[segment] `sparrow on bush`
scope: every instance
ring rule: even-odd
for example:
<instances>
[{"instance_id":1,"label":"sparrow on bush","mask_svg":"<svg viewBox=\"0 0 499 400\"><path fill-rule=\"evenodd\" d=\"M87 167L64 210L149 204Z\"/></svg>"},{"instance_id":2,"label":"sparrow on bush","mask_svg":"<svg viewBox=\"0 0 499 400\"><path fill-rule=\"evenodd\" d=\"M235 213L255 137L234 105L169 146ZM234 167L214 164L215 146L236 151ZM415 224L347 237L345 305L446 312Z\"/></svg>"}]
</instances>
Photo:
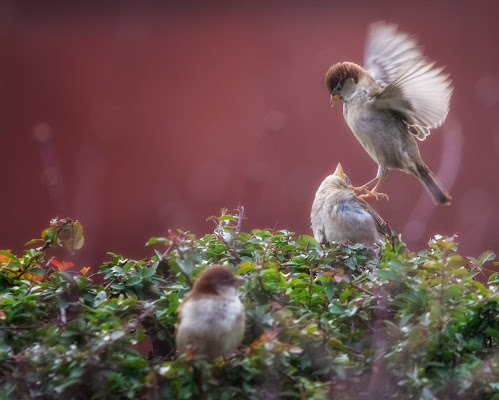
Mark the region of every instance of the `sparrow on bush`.
<instances>
[{"instance_id":1,"label":"sparrow on bush","mask_svg":"<svg viewBox=\"0 0 499 400\"><path fill-rule=\"evenodd\" d=\"M242 340L245 326L245 312L244 307L238 296L238 287L244 281L243 277L237 276L223 266L213 265L204 269L195 282L192 289L185 297L178 310L178 317L176 325L175 340L178 354L189 353L197 356L204 355L210 360L222 356L228 356L238 347Z\"/></svg>"},{"instance_id":2,"label":"sparrow on bush","mask_svg":"<svg viewBox=\"0 0 499 400\"><path fill-rule=\"evenodd\" d=\"M388 225L368 203L358 197L352 189L350 181L343 171L341 164L337 165L335 172L324 179L317 192L312 206L311 217L311 222L314 238L320 242L333 242L350 241L356 243L362 243L366 246L371 246L375 243L382 244L385 236L390 235L390 229Z\"/></svg>"},{"instance_id":3,"label":"sparrow on bush","mask_svg":"<svg viewBox=\"0 0 499 400\"><path fill-rule=\"evenodd\" d=\"M415 176L423 185L437 204L450 204L451 197L422 160L416 140L424 140L432 128L439 127L447 117L452 88L447 74L442 73L442 68L434 68L434 63L427 60L413 38L407 34L397 31L396 26L383 23L372 24L369 32L365 52L365 68L351 62L340 62L330 67L326 74L325 81L331 96L331 106L340 99L344 102L343 113L348 125L358 140L378 166L377 177L355 190L365 193L360 197L387 196L377 191L390 170L397 169Z\"/></svg>"}]
</instances>

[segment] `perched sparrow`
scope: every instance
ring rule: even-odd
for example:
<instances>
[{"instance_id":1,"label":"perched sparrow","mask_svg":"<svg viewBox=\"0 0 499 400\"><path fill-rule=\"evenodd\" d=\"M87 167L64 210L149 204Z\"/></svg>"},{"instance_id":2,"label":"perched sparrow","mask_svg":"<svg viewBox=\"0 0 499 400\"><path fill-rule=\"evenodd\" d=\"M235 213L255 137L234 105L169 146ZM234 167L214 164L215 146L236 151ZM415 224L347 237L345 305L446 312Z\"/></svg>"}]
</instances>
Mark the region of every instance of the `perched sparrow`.
<instances>
[{"instance_id":1,"label":"perched sparrow","mask_svg":"<svg viewBox=\"0 0 499 400\"><path fill-rule=\"evenodd\" d=\"M357 196L351 189L352 187L348 178L344 173L340 163L333 174L328 176L321 184L317 192L312 206L311 217L312 228L315 239L319 241L338 242L346 240L357 243L362 243L368 247L375 243L382 244L384 236L390 233L389 227L369 204Z\"/></svg>"},{"instance_id":2,"label":"perched sparrow","mask_svg":"<svg viewBox=\"0 0 499 400\"><path fill-rule=\"evenodd\" d=\"M450 204L451 197L422 160L415 138L423 141L433 128L440 126L445 120L448 113L452 87L447 75L442 73L442 68L434 68L434 64L425 58L413 38L404 33L397 32L395 26L379 23L372 25L367 40L364 68L351 62L341 62L330 67L326 74L326 85L331 95L331 106L340 99L344 102L343 114L348 125L360 143L378 165L378 171L375 178L356 190L366 193L367 197L380 195L387 196L376 191L391 169L398 169L415 176L425 187L437 204Z\"/></svg>"},{"instance_id":3,"label":"perched sparrow","mask_svg":"<svg viewBox=\"0 0 499 400\"><path fill-rule=\"evenodd\" d=\"M244 307L239 298L237 288L245 279L235 275L227 269L219 265L214 265L205 269L196 280L192 289L185 297L178 310L178 317L175 335L176 347L179 354L184 353L189 349L196 355L205 355L210 360L220 356L229 356L239 345L243 337L245 322L245 312Z\"/></svg>"}]
</instances>

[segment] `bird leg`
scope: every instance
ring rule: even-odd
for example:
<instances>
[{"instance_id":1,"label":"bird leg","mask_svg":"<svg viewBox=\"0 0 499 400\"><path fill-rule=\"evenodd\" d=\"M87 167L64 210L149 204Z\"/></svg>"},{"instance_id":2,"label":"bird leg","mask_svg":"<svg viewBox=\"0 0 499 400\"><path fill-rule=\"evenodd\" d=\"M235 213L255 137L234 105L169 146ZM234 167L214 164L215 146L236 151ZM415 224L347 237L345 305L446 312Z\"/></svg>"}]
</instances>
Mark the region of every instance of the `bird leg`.
<instances>
[{"instance_id":1,"label":"bird leg","mask_svg":"<svg viewBox=\"0 0 499 400\"><path fill-rule=\"evenodd\" d=\"M349 186L349 189L353 191L364 192L368 192L368 187L378 182L379 178L377 177L376 177L365 184L359 187L355 187L352 185Z\"/></svg>"},{"instance_id":2,"label":"bird leg","mask_svg":"<svg viewBox=\"0 0 499 400\"><path fill-rule=\"evenodd\" d=\"M386 177L387 173L379 174L376 177L365 184L359 187L352 186L349 188L355 192L360 192L359 198L363 198L375 197L377 201L379 197L383 197L389 200L389 198L387 194L379 192L377 190ZM374 185L370 191L369 187L373 185Z\"/></svg>"}]
</instances>

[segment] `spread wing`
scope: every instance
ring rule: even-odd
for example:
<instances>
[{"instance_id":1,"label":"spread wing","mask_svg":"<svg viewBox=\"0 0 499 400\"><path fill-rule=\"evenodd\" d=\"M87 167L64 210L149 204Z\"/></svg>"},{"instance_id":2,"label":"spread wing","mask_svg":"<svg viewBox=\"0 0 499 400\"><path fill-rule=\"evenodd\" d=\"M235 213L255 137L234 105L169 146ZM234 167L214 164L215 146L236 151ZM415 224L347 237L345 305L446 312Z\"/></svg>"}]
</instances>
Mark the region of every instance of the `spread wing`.
<instances>
[{"instance_id":1,"label":"spread wing","mask_svg":"<svg viewBox=\"0 0 499 400\"><path fill-rule=\"evenodd\" d=\"M383 23L372 24L368 35L365 54L365 68L383 89L375 96L373 105L379 109L391 109L402 115L411 133L415 135L419 140L424 140L432 128L440 126L446 119L449 109L450 98L453 90L447 74L442 73L442 68L435 68L434 63L427 60L413 38L403 32L397 32L396 26Z\"/></svg>"}]
</instances>

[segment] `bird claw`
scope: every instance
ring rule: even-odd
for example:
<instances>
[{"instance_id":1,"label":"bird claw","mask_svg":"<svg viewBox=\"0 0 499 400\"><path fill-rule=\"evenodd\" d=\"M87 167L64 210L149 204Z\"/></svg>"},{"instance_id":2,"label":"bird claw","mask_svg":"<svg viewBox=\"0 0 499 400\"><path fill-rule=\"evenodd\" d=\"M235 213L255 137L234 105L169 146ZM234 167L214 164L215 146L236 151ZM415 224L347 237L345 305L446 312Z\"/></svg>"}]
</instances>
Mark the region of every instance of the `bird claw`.
<instances>
[{"instance_id":1,"label":"bird claw","mask_svg":"<svg viewBox=\"0 0 499 400\"><path fill-rule=\"evenodd\" d=\"M374 197L377 201L380 197L385 198L389 201L389 198L387 194L379 192L376 190L378 185L379 185L379 181L370 191L368 188L374 182L369 182L368 184L358 187L354 187L353 185L349 185L348 188L356 193L361 193L357 196L362 199L367 198Z\"/></svg>"},{"instance_id":2,"label":"bird claw","mask_svg":"<svg viewBox=\"0 0 499 400\"><path fill-rule=\"evenodd\" d=\"M350 185L349 184L348 189L356 193L361 193L366 195L371 193L371 190L370 192L364 184L364 186L356 187L352 186L354 185Z\"/></svg>"},{"instance_id":3,"label":"bird claw","mask_svg":"<svg viewBox=\"0 0 499 400\"><path fill-rule=\"evenodd\" d=\"M370 191L366 189L363 189L364 194L359 195L358 197L362 199L373 197L375 197L376 200L378 200L378 197L386 198L386 200L389 200L389 196L387 194L375 191Z\"/></svg>"},{"instance_id":4,"label":"bird claw","mask_svg":"<svg viewBox=\"0 0 499 400\"><path fill-rule=\"evenodd\" d=\"M371 192L364 186L358 187L352 186L354 185L350 185L349 184L348 189L352 191L356 194L359 193L364 194L368 194Z\"/></svg>"}]
</instances>

